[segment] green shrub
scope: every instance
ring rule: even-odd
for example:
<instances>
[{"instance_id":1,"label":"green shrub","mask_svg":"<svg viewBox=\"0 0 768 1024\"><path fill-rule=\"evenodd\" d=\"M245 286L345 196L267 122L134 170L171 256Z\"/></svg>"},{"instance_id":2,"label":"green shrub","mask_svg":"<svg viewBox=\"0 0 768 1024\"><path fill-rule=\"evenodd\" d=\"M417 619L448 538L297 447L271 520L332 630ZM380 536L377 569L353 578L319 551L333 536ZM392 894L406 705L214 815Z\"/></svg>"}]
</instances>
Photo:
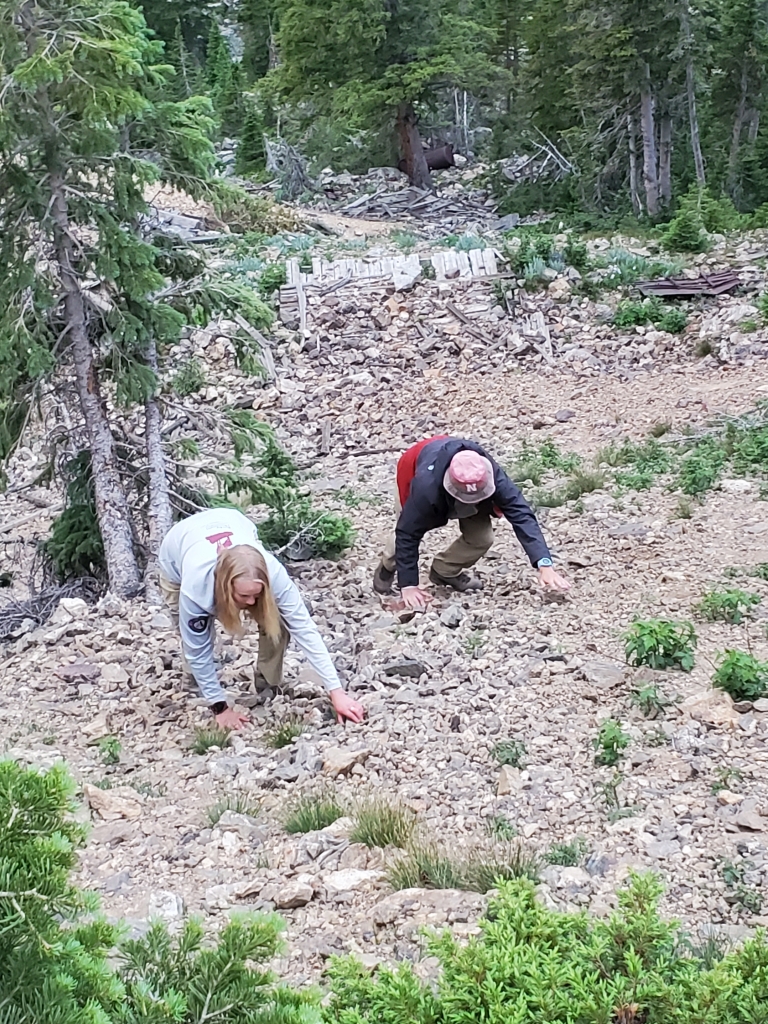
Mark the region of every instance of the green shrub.
<instances>
[{"instance_id":1,"label":"green shrub","mask_svg":"<svg viewBox=\"0 0 768 1024\"><path fill-rule=\"evenodd\" d=\"M279 951L281 922L277 917L242 915L232 920L209 942L199 922L187 921L173 938L164 924L155 923L142 939L120 943L122 929L96 916L97 902L93 894L78 891L69 880L84 838L84 828L73 821L72 783L63 769L56 765L44 774L7 762L0 762L0 1019L6 1024L153 1024L216 1021L222 1024L255 1021L306 1024L320 1020L316 993L278 985L264 964Z\"/></svg>"},{"instance_id":2,"label":"green shrub","mask_svg":"<svg viewBox=\"0 0 768 1024\"><path fill-rule=\"evenodd\" d=\"M191 746L192 753L202 755L208 752L211 748L223 749L230 745L230 732L227 728L223 728L216 725L205 728L196 728L195 732L195 736Z\"/></svg>"},{"instance_id":3,"label":"green shrub","mask_svg":"<svg viewBox=\"0 0 768 1024\"><path fill-rule=\"evenodd\" d=\"M545 860L549 865L564 866L576 866L581 863L589 848L587 840L580 836L570 842L553 843L544 855Z\"/></svg>"},{"instance_id":4,"label":"green shrub","mask_svg":"<svg viewBox=\"0 0 768 1024\"><path fill-rule=\"evenodd\" d=\"M520 453L511 467L511 474L514 480L518 483L529 481L533 484L539 486L545 473L550 470L566 474L575 471L582 461L576 453L565 454L560 451L553 439L548 438L538 446L525 442Z\"/></svg>"},{"instance_id":5,"label":"green shrub","mask_svg":"<svg viewBox=\"0 0 768 1024\"><path fill-rule=\"evenodd\" d=\"M285 284L287 279L286 264L282 262L270 264L264 268L259 277L258 286L259 292L263 298L267 299L276 291Z\"/></svg>"},{"instance_id":6,"label":"green shrub","mask_svg":"<svg viewBox=\"0 0 768 1024\"><path fill-rule=\"evenodd\" d=\"M607 719L602 722L598 736L592 740L592 744L595 749L595 763L604 766L615 766L620 759L622 751L629 745L630 737L621 729L621 723L613 719Z\"/></svg>"},{"instance_id":7,"label":"green shrub","mask_svg":"<svg viewBox=\"0 0 768 1024\"><path fill-rule=\"evenodd\" d=\"M681 308L671 307L666 309L662 315L655 321L654 325L660 331L664 331L670 333L681 333L687 325L688 320L687 313Z\"/></svg>"},{"instance_id":8,"label":"green shrub","mask_svg":"<svg viewBox=\"0 0 768 1024\"><path fill-rule=\"evenodd\" d=\"M724 690L736 701L746 700L751 701L765 697L768 690L768 663L759 660L749 653L735 650L726 650L720 657L719 662L713 677L713 685Z\"/></svg>"},{"instance_id":9,"label":"green shrub","mask_svg":"<svg viewBox=\"0 0 768 1024\"><path fill-rule=\"evenodd\" d=\"M733 624L740 624L744 618L749 616L752 608L760 603L761 599L759 595L738 589L714 590L706 594L698 604L693 607L698 616L707 621L721 620Z\"/></svg>"},{"instance_id":10,"label":"green shrub","mask_svg":"<svg viewBox=\"0 0 768 1024\"><path fill-rule=\"evenodd\" d=\"M570 234L569 235L563 253L566 264L574 268L583 274L589 272L592 267L592 263L586 243Z\"/></svg>"},{"instance_id":11,"label":"green shrub","mask_svg":"<svg viewBox=\"0 0 768 1024\"><path fill-rule=\"evenodd\" d=\"M96 511L90 453L87 449L67 462L63 468L63 476L67 480L65 510L53 520L50 536L43 546L45 554L51 561L57 579L62 582L87 576L104 578L106 574L106 564L102 538Z\"/></svg>"},{"instance_id":12,"label":"green shrub","mask_svg":"<svg viewBox=\"0 0 768 1024\"><path fill-rule=\"evenodd\" d=\"M632 875L628 887L619 893L619 909L606 918L549 910L537 901L532 882L520 879L502 883L481 925L481 935L467 939L446 931L430 940L426 952L439 960L439 983L420 980L413 964L371 971L353 958L334 958L329 971L332 993L323 1011L325 1024L546 1024L758 1024L765 1021L765 973L768 966L768 947L762 932L719 961L715 950L712 965L689 953L679 923L662 921L657 910L662 887L654 876Z\"/></svg>"},{"instance_id":13,"label":"green shrub","mask_svg":"<svg viewBox=\"0 0 768 1024\"><path fill-rule=\"evenodd\" d=\"M96 743L104 765L113 765L119 763L121 750L121 745L119 739L115 736L107 736L102 738Z\"/></svg>"},{"instance_id":14,"label":"green shrub","mask_svg":"<svg viewBox=\"0 0 768 1024\"><path fill-rule=\"evenodd\" d=\"M289 808L283 823L284 830L289 834L301 834L326 828L338 819L344 816L346 812L333 794L307 794L297 799Z\"/></svg>"},{"instance_id":15,"label":"green shrub","mask_svg":"<svg viewBox=\"0 0 768 1024\"><path fill-rule=\"evenodd\" d=\"M405 849L413 838L416 825L415 815L407 808L384 797L375 797L359 804L353 814L354 825L350 835L350 842L363 844L371 848L393 846Z\"/></svg>"},{"instance_id":16,"label":"green shrub","mask_svg":"<svg viewBox=\"0 0 768 1024\"><path fill-rule=\"evenodd\" d=\"M521 767L523 763L526 751L525 745L522 741L511 739L505 739L497 742L492 749L491 753L495 760L501 765L509 765L515 767Z\"/></svg>"},{"instance_id":17,"label":"green shrub","mask_svg":"<svg viewBox=\"0 0 768 1024\"><path fill-rule=\"evenodd\" d=\"M267 518L258 524L259 536L266 546L278 552L283 548L291 558L293 544L298 545L303 557L305 551L316 557L337 558L354 543L355 532L350 521L333 513L320 511L313 507L309 499L288 493L286 501L280 501Z\"/></svg>"},{"instance_id":18,"label":"green shrub","mask_svg":"<svg viewBox=\"0 0 768 1024\"><path fill-rule=\"evenodd\" d=\"M637 621L624 633L626 659L629 664L637 667L646 665L653 669L677 668L689 672L694 664L694 651L697 641L696 635L692 625L687 622L674 622L669 620L653 619L644 621Z\"/></svg>"},{"instance_id":19,"label":"green shrub","mask_svg":"<svg viewBox=\"0 0 768 1024\"><path fill-rule=\"evenodd\" d=\"M719 478L726 461L726 453L722 446L715 439L708 439L701 442L687 454L681 463L677 476L678 485L685 495L695 496L704 493L713 487Z\"/></svg>"},{"instance_id":20,"label":"green shrub","mask_svg":"<svg viewBox=\"0 0 768 1024\"><path fill-rule=\"evenodd\" d=\"M631 300L627 299L620 302L613 317L614 326L625 328L635 326L639 326L651 323L655 318L661 315L661 304L659 299L654 297L642 300Z\"/></svg>"}]
</instances>

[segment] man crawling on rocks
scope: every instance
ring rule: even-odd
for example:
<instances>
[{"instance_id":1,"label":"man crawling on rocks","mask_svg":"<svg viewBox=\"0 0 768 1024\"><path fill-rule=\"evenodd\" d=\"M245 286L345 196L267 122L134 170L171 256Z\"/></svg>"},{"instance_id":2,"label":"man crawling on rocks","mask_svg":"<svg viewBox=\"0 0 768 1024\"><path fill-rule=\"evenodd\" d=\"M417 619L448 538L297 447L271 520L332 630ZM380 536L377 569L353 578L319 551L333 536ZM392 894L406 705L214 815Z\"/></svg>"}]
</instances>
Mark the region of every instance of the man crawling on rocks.
<instances>
[{"instance_id":1,"label":"man crawling on rocks","mask_svg":"<svg viewBox=\"0 0 768 1024\"><path fill-rule=\"evenodd\" d=\"M555 571L550 553L535 516L519 489L481 446L474 441L438 435L414 445L401 456L397 468L397 504L399 515L394 534L385 546L373 582L374 590L382 595L391 593L396 572L404 607L422 610L432 599L430 594L419 586L419 551L421 540L428 531L445 526L450 519L457 519L461 535L433 559L429 577L431 582L463 592L480 590L483 582L467 572L489 549L493 541L492 517L505 517L512 526L533 567L538 568L540 581L545 587L564 592L570 588L570 583Z\"/></svg>"}]
</instances>

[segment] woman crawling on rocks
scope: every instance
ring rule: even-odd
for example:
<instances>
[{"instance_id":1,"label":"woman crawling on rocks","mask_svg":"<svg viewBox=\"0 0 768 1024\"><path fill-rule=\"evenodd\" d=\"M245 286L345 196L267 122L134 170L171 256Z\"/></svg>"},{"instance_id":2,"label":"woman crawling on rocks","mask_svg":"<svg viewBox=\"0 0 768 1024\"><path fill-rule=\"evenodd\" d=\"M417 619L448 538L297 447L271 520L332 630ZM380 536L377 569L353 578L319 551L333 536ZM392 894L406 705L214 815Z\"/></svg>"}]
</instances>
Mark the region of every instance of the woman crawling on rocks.
<instances>
[{"instance_id":1,"label":"woman crawling on rocks","mask_svg":"<svg viewBox=\"0 0 768 1024\"><path fill-rule=\"evenodd\" d=\"M363 706L344 692L326 646L310 616L298 590L281 563L261 546L255 526L240 512L230 509L213 509L193 515L173 526L162 543L159 556L161 588L181 635L183 669L192 674L220 726L237 730L248 722L247 716L229 707L225 693L219 683L214 660L215 619L219 620L226 631L238 637L244 632L243 615L257 624L259 636L257 671L272 686L282 685L284 653L292 636L324 683L339 722L346 718L358 723L364 718Z\"/></svg>"}]
</instances>

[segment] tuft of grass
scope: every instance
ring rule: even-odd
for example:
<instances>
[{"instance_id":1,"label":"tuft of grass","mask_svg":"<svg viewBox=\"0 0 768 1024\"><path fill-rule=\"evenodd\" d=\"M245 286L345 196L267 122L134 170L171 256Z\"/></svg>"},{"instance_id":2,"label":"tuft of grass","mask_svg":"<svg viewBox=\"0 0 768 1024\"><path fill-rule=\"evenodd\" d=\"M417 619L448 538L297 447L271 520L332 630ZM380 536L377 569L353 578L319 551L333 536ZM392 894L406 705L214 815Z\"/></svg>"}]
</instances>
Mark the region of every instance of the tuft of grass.
<instances>
[{"instance_id":1,"label":"tuft of grass","mask_svg":"<svg viewBox=\"0 0 768 1024\"><path fill-rule=\"evenodd\" d=\"M659 421L650 428L649 433L653 438L658 439L671 431L672 425L667 421Z\"/></svg>"},{"instance_id":2,"label":"tuft of grass","mask_svg":"<svg viewBox=\"0 0 768 1024\"><path fill-rule=\"evenodd\" d=\"M752 701L765 697L768 692L768 662L763 662L748 653L731 649L724 652L719 658L717 667L712 680L714 686L724 690L736 701L748 700Z\"/></svg>"},{"instance_id":3,"label":"tuft of grass","mask_svg":"<svg viewBox=\"0 0 768 1024\"><path fill-rule=\"evenodd\" d=\"M199 391L207 383L204 366L195 356L186 361L171 380L171 385L176 394L182 397L186 397Z\"/></svg>"},{"instance_id":4,"label":"tuft of grass","mask_svg":"<svg viewBox=\"0 0 768 1024\"><path fill-rule=\"evenodd\" d=\"M603 721L598 736L593 739L592 744L596 752L595 761L596 765L613 766L619 762L622 751L629 745L630 739L629 735L623 731L620 722L610 718Z\"/></svg>"},{"instance_id":5,"label":"tuft of grass","mask_svg":"<svg viewBox=\"0 0 768 1024\"><path fill-rule=\"evenodd\" d=\"M733 624L740 624L745 618L750 616L751 609L761 602L761 597L757 594L747 592L737 588L723 590L714 590L705 594L700 602L694 606L695 613L701 618L707 621L723 621Z\"/></svg>"},{"instance_id":6,"label":"tuft of grass","mask_svg":"<svg viewBox=\"0 0 768 1024\"><path fill-rule=\"evenodd\" d=\"M517 836L517 830L514 824L504 815L497 815L488 820L486 827L486 832L492 838L499 841L509 841Z\"/></svg>"},{"instance_id":7,"label":"tuft of grass","mask_svg":"<svg viewBox=\"0 0 768 1024\"><path fill-rule=\"evenodd\" d=\"M738 768L720 767L715 770L716 779L712 784L710 788L713 796L724 790L729 790L734 783L740 783L744 778L743 774Z\"/></svg>"},{"instance_id":8,"label":"tuft of grass","mask_svg":"<svg viewBox=\"0 0 768 1024\"><path fill-rule=\"evenodd\" d=\"M526 751L525 745L522 741L511 739L503 739L496 743L492 749L491 753L495 760L501 765L508 765L519 768L523 764Z\"/></svg>"},{"instance_id":9,"label":"tuft of grass","mask_svg":"<svg viewBox=\"0 0 768 1024\"><path fill-rule=\"evenodd\" d=\"M236 793L225 795L206 810L206 819L211 827L215 827L225 812L230 811L253 818L258 816L260 809L260 805L251 803L245 794Z\"/></svg>"},{"instance_id":10,"label":"tuft of grass","mask_svg":"<svg viewBox=\"0 0 768 1024\"><path fill-rule=\"evenodd\" d=\"M630 697L630 703L638 708L646 718L653 719L663 714L666 708L674 704L674 700L664 697L656 685L649 685L634 689Z\"/></svg>"},{"instance_id":11,"label":"tuft of grass","mask_svg":"<svg viewBox=\"0 0 768 1024\"><path fill-rule=\"evenodd\" d=\"M195 731L195 736L191 746L192 753L202 755L214 748L223 749L229 746L231 741L229 730L218 726L213 726L205 728L197 728Z\"/></svg>"},{"instance_id":12,"label":"tuft of grass","mask_svg":"<svg viewBox=\"0 0 768 1024\"><path fill-rule=\"evenodd\" d=\"M636 667L646 665L653 669L677 668L683 671L690 671L694 663L694 650L697 640L693 626L688 622L674 622L669 620L654 619L636 622L624 633L626 661Z\"/></svg>"},{"instance_id":13,"label":"tuft of grass","mask_svg":"<svg viewBox=\"0 0 768 1024\"><path fill-rule=\"evenodd\" d=\"M566 867L579 865L589 849L589 844L582 835L569 842L553 843L544 855L547 864Z\"/></svg>"},{"instance_id":14,"label":"tuft of grass","mask_svg":"<svg viewBox=\"0 0 768 1024\"><path fill-rule=\"evenodd\" d=\"M750 570L749 575L760 579L768 581L768 563L759 563Z\"/></svg>"},{"instance_id":15,"label":"tuft of grass","mask_svg":"<svg viewBox=\"0 0 768 1024\"><path fill-rule=\"evenodd\" d=\"M346 811L333 794L308 794L301 797L290 807L283 821L284 830L289 834L301 834L326 828L338 819L344 816Z\"/></svg>"},{"instance_id":16,"label":"tuft of grass","mask_svg":"<svg viewBox=\"0 0 768 1024\"><path fill-rule=\"evenodd\" d=\"M349 837L351 843L362 843L370 848L393 846L405 849L413 838L416 826L416 816L407 808L386 798L375 797L360 804L353 813L354 825Z\"/></svg>"},{"instance_id":17,"label":"tuft of grass","mask_svg":"<svg viewBox=\"0 0 768 1024\"><path fill-rule=\"evenodd\" d=\"M119 739L113 735L102 737L97 743L97 747L101 756L101 760L104 765L113 765L119 763L122 746Z\"/></svg>"},{"instance_id":18,"label":"tuft of grass","mask_svg":"<svg viewBox=\"0 0 768 1024\"><path fill-rule=\"evenodd\" d=\"M494 888L498 880L521 878L538 879L539 858L526 849L519 843L513 841L508 843L492 843L459 857L453 856L433 842L419 842L412 845L408 851L391 865L387 873L389 884L396 890L416 887L434 889L457 889L485 893Z\"/></svg>"},{"instance_id":19,"label":"tuft of grass","mask_svg":"<svg viewBox=\"0 0 768 1024\"><path fill-rule=\"evenodd\" d=\"M536 486L540 485L546 471L551 470L566 474L574 472L581 463L580 457L574 453L562 453L552 438L547 438L541 444L536 445L525 442L520 453L514 462L510 470L513 478L517 483L529 482Z\"/></svg>"},{"instance_id":20,"label":"tuft of grass","mask_svg":"<svg viewBox=\"0 0 768 1024\"><path fill-rule=\"evenodd\" d=\"M711 489L718 480L727 460L726 451L716 439L708 439L701 442L683 458L677 476L678 485L685 495L692 496L700 495Z\"/></svg>"},{"instance_id":21,"label":"tuft of grass","mask_svg":"<svg viewBox=\"0 0 768 1024\"><path fill-rule=\"evenodd\" d=\"M280 749L291 744L296 737L300 736L305 727L304 719L300 716L292 715L286 718L278 725L267 733L264 738L267 746L273 749Z\"/></svg>"}]
</instances>

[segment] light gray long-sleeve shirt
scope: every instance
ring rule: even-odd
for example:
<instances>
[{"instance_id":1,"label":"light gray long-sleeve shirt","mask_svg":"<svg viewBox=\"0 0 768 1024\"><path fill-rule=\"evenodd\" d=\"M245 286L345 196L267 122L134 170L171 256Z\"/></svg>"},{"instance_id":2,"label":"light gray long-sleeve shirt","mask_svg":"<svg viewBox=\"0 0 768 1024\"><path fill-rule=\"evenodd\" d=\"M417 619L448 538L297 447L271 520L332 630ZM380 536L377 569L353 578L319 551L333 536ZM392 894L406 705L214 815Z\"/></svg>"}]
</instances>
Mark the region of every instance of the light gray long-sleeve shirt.
<instances>
[{"instance_id":1,"label":"light gray long-sleeve shirt","mask_svg":"<svg viewBox=\"0 0 768 1024\"><path fill-rule=\"evenodd\" d=\"M242 544L255 547L263 554L278 610L287 630L303 652L329 692L342 686L326 646L309 614L297 588L278 559L264 549L258 538L256 527L246 516L234 509L211 509L194 515L174 525L163 540L159 555L160 572L170 581L180 586L179 623L182 645L186 659L205 700L211 705L227 698L219 683L214 660L214 573L219 551Z\"/></svg>"}]
</instances>

